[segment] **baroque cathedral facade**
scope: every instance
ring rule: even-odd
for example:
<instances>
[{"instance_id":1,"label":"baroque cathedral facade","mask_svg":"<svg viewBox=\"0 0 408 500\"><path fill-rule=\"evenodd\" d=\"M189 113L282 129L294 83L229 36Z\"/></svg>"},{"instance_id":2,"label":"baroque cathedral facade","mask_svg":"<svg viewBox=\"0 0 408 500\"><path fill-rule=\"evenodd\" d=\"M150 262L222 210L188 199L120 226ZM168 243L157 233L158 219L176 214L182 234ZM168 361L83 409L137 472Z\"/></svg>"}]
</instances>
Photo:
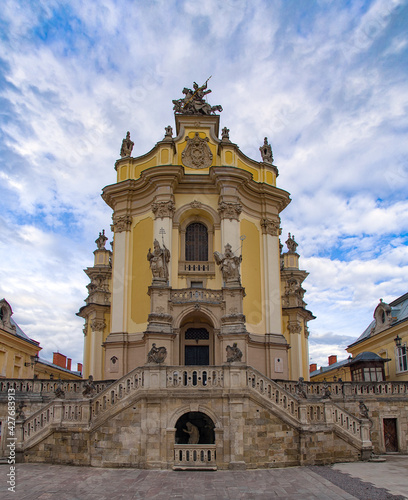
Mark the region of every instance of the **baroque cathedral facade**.
<instances>
[{"instance_id":1,"label":"baroque cathedral facade","mask_svg":"<svg viewBox=\"0 0 408 500\"><path fill-rule=\"evenodd\" d=\"M219 129L220 116L213 113L221 106L211 106L202 99L206 91L198 87L194 90L184 89L185 98L174 102L176 131L166 126L164 138L145 154L136 158L131 156L133 144L128 133L122 144L121 157L116 163L117 182L103 189L103 198L113 211L113 252L105 249L106 236L102 233L98 239L94 267L85 270L91 280L86 304L78 314L85 318L84 375L100 380L117 378L145 363L152 348L162 347L166 354L164 362L169 365L221 365L228 361L227 347L239 349L241 361L273 379L308 379L308 337L307 322L314 317L304 306L302 283L308 273L299 270L296 242L289 236L287 253L280 254L280 213L290 202L289 194L276 186L278 170L273 163L272 150L266 138L260 149L261 162L250 159L230 140L228 128Z\"/></svg>"}]
</instances>

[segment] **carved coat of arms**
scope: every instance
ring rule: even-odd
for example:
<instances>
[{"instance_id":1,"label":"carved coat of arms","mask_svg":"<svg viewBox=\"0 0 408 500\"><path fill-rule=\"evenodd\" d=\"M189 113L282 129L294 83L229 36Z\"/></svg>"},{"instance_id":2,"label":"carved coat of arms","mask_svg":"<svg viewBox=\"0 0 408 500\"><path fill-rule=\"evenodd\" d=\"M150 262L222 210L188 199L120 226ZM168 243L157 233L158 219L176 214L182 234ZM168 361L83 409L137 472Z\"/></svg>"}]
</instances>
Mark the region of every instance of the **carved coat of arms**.
<instances>
[{"instance_id":1,"label":"carved coat of arms","mask_svg":"<svg viewBox=\"0 0 408 500\"><path fill-rule=\"evenodd\" d=\"M182 154L182 163L186 166L191 168L200 169L209 167L212 163L213 156L210 149L208 145L209 138L201 139L198 132L196 132L194 138L186 137L187 145Z\"/></svg>"}]
</instances>

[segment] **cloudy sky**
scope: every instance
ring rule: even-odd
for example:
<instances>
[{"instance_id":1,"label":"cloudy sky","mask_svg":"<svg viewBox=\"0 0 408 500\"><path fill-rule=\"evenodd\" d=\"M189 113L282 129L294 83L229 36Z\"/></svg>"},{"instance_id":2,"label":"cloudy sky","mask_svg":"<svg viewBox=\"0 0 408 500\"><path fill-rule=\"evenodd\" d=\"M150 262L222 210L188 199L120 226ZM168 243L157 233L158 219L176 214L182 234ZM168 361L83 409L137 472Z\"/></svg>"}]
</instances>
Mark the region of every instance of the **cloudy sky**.
<instances>
[{"instance_id":1,"label":"cloudy sky","mask_svg":"<svg viewBox=\"0 0 408 500\"><path fill-rule=\"evenodd\" d=\"M317 0L313 1L209 0L94 1L3 0L0 15L0 295L12 305L15 319L28 335L42 343L42 356L51 359L55 349L82 362L83 320L74 316L85 300L88 280L82 269L93 264L94 241L103 227L110 234L111 211L100 198L101 188L115 182L114 162L118 158L122 138L128 129L135 144L133 156L146 153L164 134L164 126L174 123L171 100L182 97L181 89L212 76L210 104L222 104L221 125L230 128L230 138L249 156L260 160L258 148L268 136L280 174L277 185L291 193L293 201L282 215L283 242L290 231L297 239L302 268L311 273L305 282L307 306L318 318L310 323L310 361L326 365L329 353L346 357L345 347L358 337L369 323L379 298L390 301L408 291L408 197L408 108L408 0Z\"/></svg>"}]
</instances>

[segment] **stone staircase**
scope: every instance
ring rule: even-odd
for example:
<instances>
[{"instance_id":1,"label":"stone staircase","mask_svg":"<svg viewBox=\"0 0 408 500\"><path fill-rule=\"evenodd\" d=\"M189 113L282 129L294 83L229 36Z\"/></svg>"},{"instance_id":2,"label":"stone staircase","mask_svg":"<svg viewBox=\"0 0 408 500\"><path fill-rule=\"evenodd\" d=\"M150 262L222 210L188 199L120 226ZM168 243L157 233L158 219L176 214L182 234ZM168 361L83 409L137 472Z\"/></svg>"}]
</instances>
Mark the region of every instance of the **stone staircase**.
<instances>
[{"instance_id":1,"label":"stone staircase","mask_svg":"<svg viewBox=\"0 0 408 500\"><path fill-rule=\"evenodd\" d=\"M19 452L36 445L57 429L87 432L93 431L107 420L134 403L138 398L153 394L153 392L194 395L195 391L200 391L201 396L215 390L247 394L272 413L289 425L301 431L313 431L316 427L329 429L364 453L372 449L369 433L369 422L361 420L331 400L317 400L301 398L278 383L264 376L255 369L242 365L227 365L220 367L193 367L151 366L147 365L136 369L111 384L92 397L85 399L55 399L20 423L21 433L19 441Z\"/></svg>"}]
</instances>

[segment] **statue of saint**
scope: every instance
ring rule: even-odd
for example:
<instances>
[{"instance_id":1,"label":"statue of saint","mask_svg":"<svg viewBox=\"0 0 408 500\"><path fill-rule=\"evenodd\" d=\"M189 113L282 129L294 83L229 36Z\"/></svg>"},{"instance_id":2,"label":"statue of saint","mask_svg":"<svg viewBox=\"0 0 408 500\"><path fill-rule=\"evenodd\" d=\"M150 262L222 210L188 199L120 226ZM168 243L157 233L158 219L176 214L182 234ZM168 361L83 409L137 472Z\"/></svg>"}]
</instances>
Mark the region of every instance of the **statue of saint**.
<instances>
[{"instance_id":1,"label":"statue of saint","mask_svg":"<svg viewBox=\"0 0 408 500\"><path fill-rule=\"evenodd\" d=\"M168 269L168 263L170 260L170 252L163 243L163 248L161 248L159 242L155 239L153 254L150 247L147 255L147 259L150 263L150 267L153 275L153 281L163 281L167 282L169 276Z\"/></svg>"},{"instance_id":2,"label":"statue of saint","mask_svg":"<svg viewBox=\"0 0 408 500\"><path fill-rule=\"evenodd\" d=\"M120 154L121 157L130 157L134 144L134 143L130 138L130 132L128 131L124 140L123 138Z\"/></svg>"},{"instance_id":3,"label":"statue of saint","mask_svg":"<svg viewBox=\"0 0 408 500\"><path fill-rule=\"evenodd\" d=\"M236 257L233 252L230 244L226 244L224 254L218 252L214 252L215 261L220 267L222 273L223 279L225 283L235 283L240 284L240 271L239 267L242 260L242 255Z\"/></svg>"},{"instance_id":4,"label":"statue of saint","mask_svg":"<svg viewBox=\"0 0 408 500\"><path fill-rule=\"evenodd\" d=\"M185 97L177 100L173 100L174 108L175 113L194 115L210 115L215 114L215 111L222 111L222 106L218 105L212 106L204 100L204 97L212 91L207 89L207 81L200 87L195 81L193 84L193 89L184 88L182 92Z\"/></svg>"},{"instance_id":5,"label":"statue of saint","mask_svg":"<svg viewBox=\"0 0 408 500\"><path fill-rule=\"evenodd\" d=\"M189 434L188 444L198 444L199 440L199 431L197 427L190 422L187 422L186 425L187 429L182 429L185 433Z\"/></svg>"},{"instance_id":6,"label":"statue of saint","mask_svg":"<svg viewBox=\"0 0 408 500\"><path fill-rule=\"evenodd\" d=\"M102 234L100 231L99 236L95 241L95 242L97 245L98 250L105 250L105 246L106 242L108 239L105 235L105 231L103 228Z\"/></svg>"}]
</instances>

